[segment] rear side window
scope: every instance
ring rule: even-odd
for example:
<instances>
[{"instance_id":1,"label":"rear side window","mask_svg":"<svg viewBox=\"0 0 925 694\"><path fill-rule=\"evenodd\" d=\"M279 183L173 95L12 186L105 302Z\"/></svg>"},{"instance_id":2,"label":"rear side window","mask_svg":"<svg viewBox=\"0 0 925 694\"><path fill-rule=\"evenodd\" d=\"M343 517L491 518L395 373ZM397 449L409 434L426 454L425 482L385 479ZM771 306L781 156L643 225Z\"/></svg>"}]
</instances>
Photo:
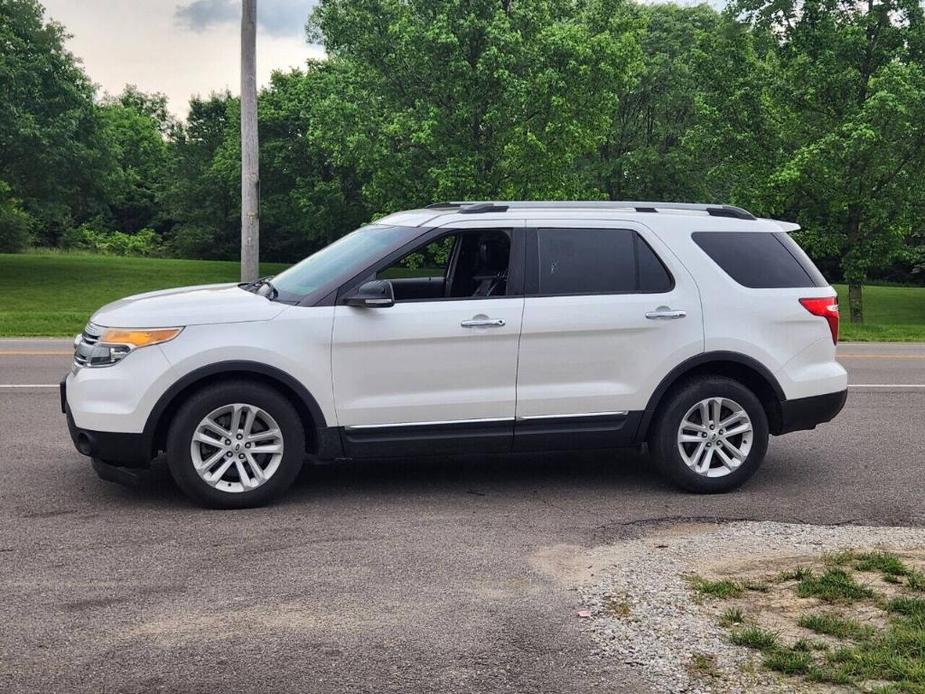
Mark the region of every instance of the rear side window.
<instances>
[{"instance_id":1,"label":"rear side window","mask_svg":"<svg viewBox=\"0 0 925 694\"><path fill-rule=\"evenodd\" d=\"M539 272L536 284L536 294L547 295L665 292L672 290L673 281L666 268L645 241L634 231L622 229L580 228L546 228L537 230L537 251Z\"/></svg>"},{"instance_id":2,"label":"rear side window","mask_svg":"<svg viewBox=\"0 0 925 694\"><path fill-rule=\"evenodd\" d=\"M745 287L754 288L790 288L827 286L827 282L809 258L786 233L748 232L694 232L692 237L696 244L734 280Z\"/></svg>"}]
</instances>

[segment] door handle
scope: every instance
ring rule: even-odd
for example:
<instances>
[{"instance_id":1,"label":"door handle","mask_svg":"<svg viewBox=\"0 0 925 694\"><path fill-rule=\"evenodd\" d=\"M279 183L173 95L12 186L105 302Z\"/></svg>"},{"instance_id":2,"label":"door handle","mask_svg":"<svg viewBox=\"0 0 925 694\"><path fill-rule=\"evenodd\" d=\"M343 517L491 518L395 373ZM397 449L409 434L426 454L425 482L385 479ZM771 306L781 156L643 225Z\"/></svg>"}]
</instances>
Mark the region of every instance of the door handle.
<instances>
[{"instance_id":1,"label":"door handle","mask_svg":"<svg viewBox=\"0 0 925 694\"><path fill-rule=\"evenodd\" d=\"M665 306L660 306L656 310L645 313L646 318L652 320L671 320L683 318L687 315L685 310L673 310Z\"/></svg>"},{"instance_id":2,"label":"door handle","mask_svg":"<svg viewBox=\"0 0 925 694\"><path fill-rule=\"evenodd\" d=\"M505 326L505 321L502 319L493 319L481 316L477 316L470 319L461 321L460 326L466 328L477 328L500 327Z\"/></svg>"}]
</instances>

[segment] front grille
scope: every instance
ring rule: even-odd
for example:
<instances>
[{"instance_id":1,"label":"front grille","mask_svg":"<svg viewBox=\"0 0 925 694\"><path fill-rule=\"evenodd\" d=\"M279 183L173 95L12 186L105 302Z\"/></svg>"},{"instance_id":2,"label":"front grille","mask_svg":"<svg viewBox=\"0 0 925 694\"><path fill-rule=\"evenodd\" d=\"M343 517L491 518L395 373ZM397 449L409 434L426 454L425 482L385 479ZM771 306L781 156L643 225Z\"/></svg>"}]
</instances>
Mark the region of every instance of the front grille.
<instances>
[{"instance_id":1,"label":"front grille","mask_svg":"<svg viewBox=\"0 0 925 694\"><path fill-rule=\"evenodd\" d=\"M74 364L78 367L89 365L92 349L98 343L103 332L101 328L92 323L88 323L77 341L75 339Z\"/></svg>"}]
</instances>

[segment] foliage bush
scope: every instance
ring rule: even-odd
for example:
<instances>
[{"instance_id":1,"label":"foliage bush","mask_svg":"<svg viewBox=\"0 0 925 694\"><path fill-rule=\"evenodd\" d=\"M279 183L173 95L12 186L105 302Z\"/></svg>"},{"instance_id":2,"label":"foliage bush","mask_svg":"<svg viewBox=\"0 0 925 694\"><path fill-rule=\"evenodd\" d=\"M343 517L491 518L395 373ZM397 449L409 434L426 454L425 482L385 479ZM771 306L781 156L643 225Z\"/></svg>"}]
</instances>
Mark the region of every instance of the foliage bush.
<instances>
[{"instance_id":1,"label":"foliage bush","mask_svg":"<svg viewBox=\"0 0 925 694\"><path fill-rule=\"evenodd\" d=\"M167 242L167 253L173 257L195 259L214 259L220 257L215 251L215 230L210 227L192 224L178 225L173 229Z\"/></svg>"},{"instance_id":2,"label":"foliage bush","mask_svg":"<svg viewBox=\"0 0 925 694\"><path fill-rule=\"evenodd\" d=\"M28 214L20 208L19 201L12 197L9 186L0 180L0 252L17 252L28 246L31 240L31 231L33 220Z\"/></svg>"},{"instance_id":3,"label":"foliage bush","mask_svg":"<svg viewBox=\"0 0 925 694\"><path fill-rule=\"evenodd\" d=\"M163 255L163 246L159 235L153 229L144 229L134 234L128 234L117 231L103 231L95 229L88 225L66 230L62 236L61 244L64 249L86 251L109 255L150 257Z\"/></svg>"}]
</instances>

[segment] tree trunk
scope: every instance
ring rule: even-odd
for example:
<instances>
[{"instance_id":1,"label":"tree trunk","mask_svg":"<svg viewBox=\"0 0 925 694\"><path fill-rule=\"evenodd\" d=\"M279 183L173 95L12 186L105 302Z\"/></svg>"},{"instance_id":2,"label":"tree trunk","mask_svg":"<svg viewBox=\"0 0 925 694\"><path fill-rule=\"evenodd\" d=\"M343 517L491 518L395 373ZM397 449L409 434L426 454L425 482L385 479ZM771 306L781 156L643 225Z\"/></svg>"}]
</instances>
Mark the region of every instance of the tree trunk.
<instances>
[{"instance_id":1,"label":"tree trunk","mask_svg":"<svg viewBox=\"0 0 925 694\"><path fill-rule=\"evenodd\" d=\"M241 261L241 281L248 282L257 280L259 272L259 156L257 122L256 47L256 0L242 0L241 51Z\"/></svg>"},{"instance_id":2,"label":"tree trunk","mask_svg":"<svg viewBox=\"0 0 925 694\"><path fill-rule=\"evenodd\" d=\"M854 324L863 324L863 303L862 292L863 286L859 283L849 283L849 302L850 322Z\"/></svg>"}]
</instances>

